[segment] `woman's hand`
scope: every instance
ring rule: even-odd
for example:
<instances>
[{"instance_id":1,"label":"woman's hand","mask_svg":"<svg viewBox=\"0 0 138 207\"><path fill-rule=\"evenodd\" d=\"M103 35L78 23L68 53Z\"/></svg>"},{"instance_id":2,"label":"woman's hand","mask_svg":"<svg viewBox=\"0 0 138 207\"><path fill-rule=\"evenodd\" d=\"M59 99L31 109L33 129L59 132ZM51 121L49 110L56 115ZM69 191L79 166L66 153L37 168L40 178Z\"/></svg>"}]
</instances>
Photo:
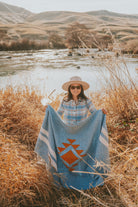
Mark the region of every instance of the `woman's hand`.
<instances>
[{"instance_id":1,"label":"woman's hand","mask_svg":"<svg viewBox=\"0 0 138 207\"><path fill-rule=\"evenodd\" d=\"M107 111L105 109L101 109L104 114L107 114Z\"/></svg>"},{"instance_id":2,"label":"woman's hand","mask_svg":"<svg viewBox=\"0 0 138 207\"><path fill-rule=\"evenodd\" d=\"M42 111L45 112L48 106L49 105L44 105L46 106L42 106Z\"/></svg>"},{"instance_id":3,"label":"woman's hand","mask_svg":"<svg viewBox=\"0 0 138 207\"><path fill-rule=\"evenodd\" d=\"M47 109L48 105L45 105L45 111Z\"/></svg>"}]
</instances>

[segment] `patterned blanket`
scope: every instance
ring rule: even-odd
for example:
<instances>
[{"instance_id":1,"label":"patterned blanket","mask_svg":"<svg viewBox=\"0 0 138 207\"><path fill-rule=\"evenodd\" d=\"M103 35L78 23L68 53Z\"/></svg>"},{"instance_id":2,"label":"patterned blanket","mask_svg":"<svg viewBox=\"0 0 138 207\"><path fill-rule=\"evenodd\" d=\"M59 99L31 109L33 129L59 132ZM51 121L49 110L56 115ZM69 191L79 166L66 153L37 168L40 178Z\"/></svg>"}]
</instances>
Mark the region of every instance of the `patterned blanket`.
<instances>
[{"instance_id":1,"label":"patterned blanket","mask_svg":"<svg viewBox=\"0 0 138 207\"><path fill-rule=\"evenodd\" d=\"M64 123L60 117L54 110L50 105L48 105L45 116L38 138L35 148L35 152L43 159L44 159L53 175L54 181L59 184L66 188L75 188L83 190L102 185L104 184L104 177L106 177L110 170L110 166L108 146L108 137L106 125L106 117L101 110L97 110L92 114L85 120L76 125L71 126Z\"/></svg>"}]
</instances>

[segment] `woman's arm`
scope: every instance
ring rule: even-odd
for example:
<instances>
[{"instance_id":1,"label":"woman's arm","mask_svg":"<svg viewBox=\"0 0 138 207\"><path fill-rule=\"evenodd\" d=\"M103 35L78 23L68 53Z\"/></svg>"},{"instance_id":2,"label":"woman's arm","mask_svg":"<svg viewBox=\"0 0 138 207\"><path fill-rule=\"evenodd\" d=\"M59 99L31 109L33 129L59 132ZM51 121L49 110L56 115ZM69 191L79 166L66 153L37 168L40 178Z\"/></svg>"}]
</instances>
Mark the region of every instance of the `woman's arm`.
<instances>
[{"instance_id":1,"label":"woman's arm","mask_svg":"<svg viewBox=\"0 0 138 207\"><path fill-rule=\"evenodd\" d=\"M92 114L94 111L96 111L96 109L94 105L90 99L87 99L87 107Z\"/></svg>"}]
</instances>

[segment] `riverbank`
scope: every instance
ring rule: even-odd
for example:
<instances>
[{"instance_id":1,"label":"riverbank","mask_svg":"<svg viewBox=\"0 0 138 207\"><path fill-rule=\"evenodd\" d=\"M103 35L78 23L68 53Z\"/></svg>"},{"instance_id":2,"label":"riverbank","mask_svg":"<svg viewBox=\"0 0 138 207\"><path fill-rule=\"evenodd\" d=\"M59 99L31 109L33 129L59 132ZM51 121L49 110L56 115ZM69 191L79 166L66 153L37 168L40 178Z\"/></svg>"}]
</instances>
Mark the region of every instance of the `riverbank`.
<instances>
[{"instance_id":1,"label":"riverbank","mask_svg":"<svg viewBox=\"0 0 138 207\"><path fill-rule=\"evenodd\" d=\"M105 179L105 186L85 191L80 191L80 192L72 190L58 189L53 185L51 176L49 174L46 170L44 163L38 163L34 148L45 113L45 109L41 104L42 97L39 92L34 91L30 92L28 88L24 90L19 89L8 88L4 91L0 90L0 123L1 127L0 132L0 149L1 153L0 160L1 175L0 180L0 205L4 207L11 206L25 206L23 207L32 206L55 206L59 207L75 205L78 206L91 206L93 205L99 207L104 206L117 207L136 206L137 204L136 190L137 186L137 162L136 158L137 154L137 124L138 124L136 108L136 96L137 92L135 86L129 87L125 86L125 87L107 90L106 95L101 92L99 93L92 93L91 97L97 109L105 107L107 111L107 124L110 143L109 147L111 162L111 172L108 178ZM51 105L56 111L60 102L60 97L58 96L51 103Z\"/></svg>"},{"instance_id":2,"label":"riverbank","mask_svg":"<svg viewBox=\"0 0 138 207\"><path fill-rule=\"evenodd\" d=\"M34 51L32 50L51 49L69 49L69 56L70 54L71 56L73 51L67 46L65 38L58 36L55 35L54 39L52 40L50 39L46 41L36 40L24 39L13 41L1 41L0 46L0 51L20 51L29 50ZM135 39L128 39L127 41L121 42L120 43L120 50L122 54L134 54L134 55L138 54L138 46L137 39L133 38ZM97 49L102 50L114 51L114 45L111 41L109 37L109 43L107 40L106 41L104 36L98 40L96 40L96 44L95 45L92 41L90 48L88 46L87 49L93 48ZM118 51L115 55L119 55ZM102 44L104 46L99 46Z\"/></svg>"}]
</instances>

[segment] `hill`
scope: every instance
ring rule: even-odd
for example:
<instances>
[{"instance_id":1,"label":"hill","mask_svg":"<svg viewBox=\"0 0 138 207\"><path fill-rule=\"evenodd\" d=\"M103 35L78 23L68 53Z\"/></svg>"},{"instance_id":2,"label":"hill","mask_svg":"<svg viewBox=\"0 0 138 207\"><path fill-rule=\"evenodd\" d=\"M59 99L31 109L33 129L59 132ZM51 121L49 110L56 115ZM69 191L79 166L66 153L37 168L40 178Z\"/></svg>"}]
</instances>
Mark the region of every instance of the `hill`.
<instances>
[{"instance_id":1,"label":"hill","mask_svg":"<svg viewBox=\"0 0 138 207\"><path fill-rule=\"evenodd\" d=\"M51 11L39 13L33 13L25 9L0 2L0 36L1 40L6 41L19 40L25 38L37 41L42 41L42 40L46 41L51 33L55 32L59 35L65 38L65 31L68 26L74 22L78 22L85 25L91 31L101 36L105 34L110 31L114 36L116 38L122 42L131 41L135 42L138 37L138 16L136 13L135 15L121 14L104 10L97 11L83 12L59 11Z\"/></svg>"},{"instance_id":2,"label":"hill","mask_svg":"<svg viewBox=\"0 0 138 207\"><path fill-rule=\"evenodd\" d=\"M31 12L23 8L11 5L1 2L0 3L0 22L4 24L16 23L20 22L24 22L26 18L32 14Z\"/></svg>"}]
</instances>

